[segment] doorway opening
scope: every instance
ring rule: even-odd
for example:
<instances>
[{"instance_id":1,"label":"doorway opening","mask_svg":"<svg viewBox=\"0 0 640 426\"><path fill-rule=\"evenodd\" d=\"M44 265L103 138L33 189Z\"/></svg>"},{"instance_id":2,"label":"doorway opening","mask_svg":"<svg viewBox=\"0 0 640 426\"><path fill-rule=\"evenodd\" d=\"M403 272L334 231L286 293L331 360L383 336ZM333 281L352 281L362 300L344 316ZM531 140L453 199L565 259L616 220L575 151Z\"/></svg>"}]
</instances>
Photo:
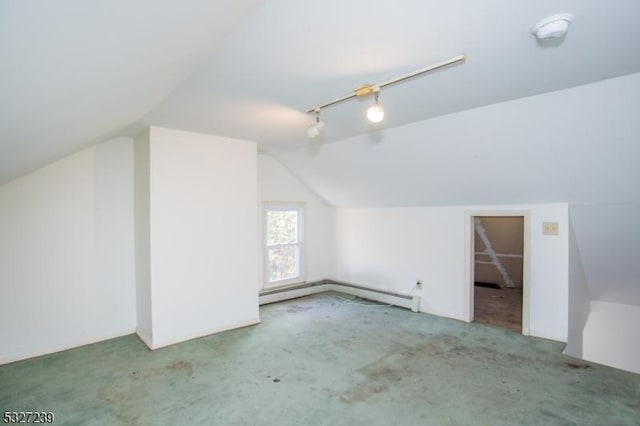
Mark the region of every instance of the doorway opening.
<instances>
[{"instance_id":1,"label":"doorway opening","mask_svg":"<svg viewBox=\"0 0 640 426\"><path fill-rule=\"evenodd\" d=\"M472 217L472 279L472 321L487 324L520 332L526 331L523 322L525 275L525 216L500 216L478 215Z\"/></svg>"}]
</instances>

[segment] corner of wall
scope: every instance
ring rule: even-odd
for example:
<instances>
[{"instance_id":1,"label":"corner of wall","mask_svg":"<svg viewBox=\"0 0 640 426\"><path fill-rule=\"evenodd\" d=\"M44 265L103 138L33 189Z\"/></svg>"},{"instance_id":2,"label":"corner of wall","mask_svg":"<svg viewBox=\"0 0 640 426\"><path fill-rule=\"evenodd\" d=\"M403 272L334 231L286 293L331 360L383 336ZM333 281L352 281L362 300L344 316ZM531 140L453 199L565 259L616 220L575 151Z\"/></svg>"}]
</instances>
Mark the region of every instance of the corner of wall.
<instances>
[{"instance_id":1,"label":"corner of wall","mask_svg":"<svg viewBox=\"0 0 640 426\"><path fill-rule=\"evenodd\" d=\"M568 273L569 287L568 310L568 333L567 344L564 351L564 354L578 358L583 358L583 335L590 311L590 297L580 254L569 209L569 268Z\"/></svg>"}]
</instances>

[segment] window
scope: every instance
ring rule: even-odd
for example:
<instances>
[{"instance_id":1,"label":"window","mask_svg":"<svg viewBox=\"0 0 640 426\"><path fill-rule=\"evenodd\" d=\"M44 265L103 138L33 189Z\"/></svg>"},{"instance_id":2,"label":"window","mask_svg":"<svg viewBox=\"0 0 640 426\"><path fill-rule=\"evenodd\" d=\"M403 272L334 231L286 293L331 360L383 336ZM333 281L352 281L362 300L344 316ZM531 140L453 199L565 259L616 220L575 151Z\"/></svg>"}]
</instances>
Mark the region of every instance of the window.
<instances>
[{"instance_id":1,"label":"window","mask_svg":"<svg viewBox=\"0 0 640 426\"><path fill-rule=\"evenodd\" d=\"M302 225L303 206L296 204L265 204L265 245L264 250L265 258L264 262L265 268L265 287L289 284L303 280L302 266L303 246L302 242L303 238Z\"/></svg>"}]
</instances>

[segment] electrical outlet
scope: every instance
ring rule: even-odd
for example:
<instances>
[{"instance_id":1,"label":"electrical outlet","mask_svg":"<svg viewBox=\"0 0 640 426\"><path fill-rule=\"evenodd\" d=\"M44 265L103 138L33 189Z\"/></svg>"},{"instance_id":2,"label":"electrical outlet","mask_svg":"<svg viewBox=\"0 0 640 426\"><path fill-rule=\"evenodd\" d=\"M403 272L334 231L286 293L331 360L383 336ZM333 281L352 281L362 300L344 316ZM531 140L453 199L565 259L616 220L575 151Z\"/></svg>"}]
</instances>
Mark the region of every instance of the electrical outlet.
<instances>
[{"instance_id":1,"label":"electrical outlet","mask_svg":"<svg viewBox=\"0 0 640 426\"><path fill-rule=\"evenodd\" d=\"M558 222L543 222L543 235L559 235L559 226Z\"/></svg>"},{"instance_id":2,"label":"electrical outlet","mask_svg":"<svg viewBox=\"0 0 640 426\"><path fill-rule=\"evenodd\" d=\"M416 288L418 289L422 289L422 282L421 280L417 280L416 283Z\"/></svg>"}]
</instances>

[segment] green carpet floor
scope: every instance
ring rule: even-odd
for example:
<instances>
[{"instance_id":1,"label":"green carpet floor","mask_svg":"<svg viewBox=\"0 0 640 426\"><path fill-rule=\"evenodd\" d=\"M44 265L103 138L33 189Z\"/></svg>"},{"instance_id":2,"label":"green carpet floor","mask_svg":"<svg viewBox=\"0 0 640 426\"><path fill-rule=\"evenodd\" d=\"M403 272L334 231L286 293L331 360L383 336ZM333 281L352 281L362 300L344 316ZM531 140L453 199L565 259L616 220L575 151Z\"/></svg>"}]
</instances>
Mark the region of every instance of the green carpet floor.
<instances>
[{"instance_id":1,"label":"green carpet floor","mask_svg":"<svg viewBox=\"0 0 640 426\"><path fill-rule=\"evenodd\" d=\"M640 425L640 376L562 356L563 345L483 325L448 320L393 307L374 306L369 302L331 292L262 307L262 324L183 343L151 352L133 335L0 367L0 411L53 411L56 424L127 425L393 425Z\"/></svg>"}]
</instances>

